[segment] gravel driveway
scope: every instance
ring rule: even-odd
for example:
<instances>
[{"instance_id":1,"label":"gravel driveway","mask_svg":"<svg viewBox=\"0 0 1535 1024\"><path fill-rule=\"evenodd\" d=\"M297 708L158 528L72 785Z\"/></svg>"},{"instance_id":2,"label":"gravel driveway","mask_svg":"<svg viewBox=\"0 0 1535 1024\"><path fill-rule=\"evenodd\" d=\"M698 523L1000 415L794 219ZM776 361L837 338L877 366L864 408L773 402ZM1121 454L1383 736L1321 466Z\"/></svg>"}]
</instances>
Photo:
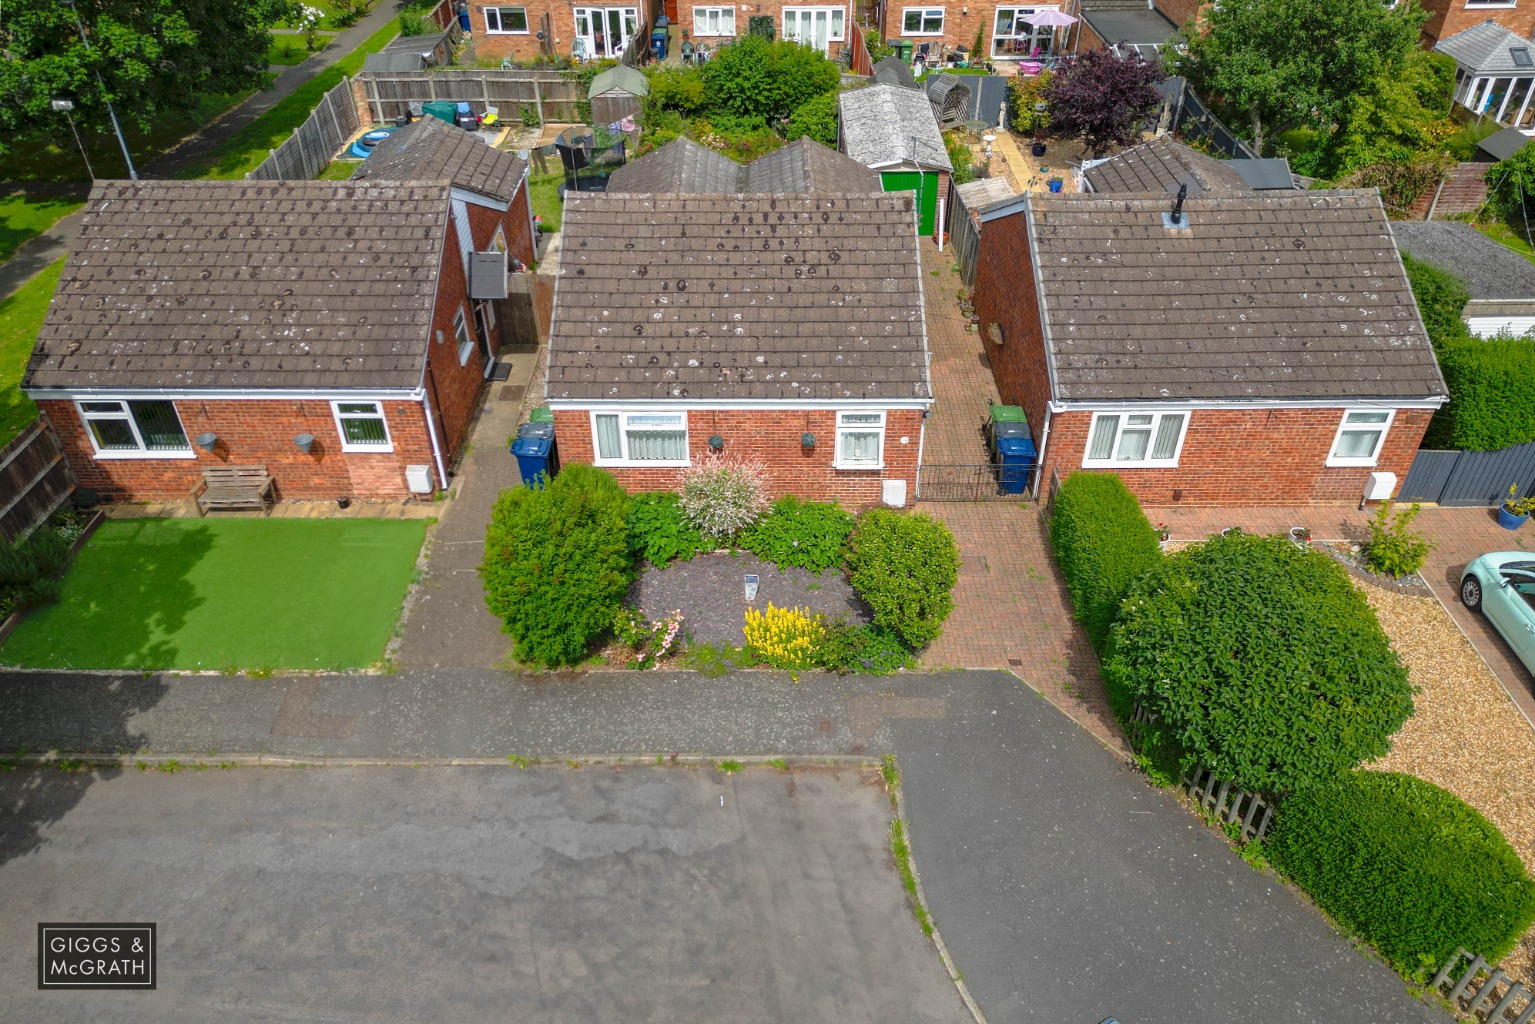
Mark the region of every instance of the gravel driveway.
<instances>
[{"instance_id":1,"label":"gravel driveway","mask_svg":"<svg viewBox=\"0 0 1535 1024\"><path fill-rule=\"evenodd\" d=\"M744 577L750 573L759 576L759 588L753 606L765 610L769 602L778 607L800 607L823 614L830 621L845 619L850 623L867 622L872 616L839 570L827 570L819 577L797 567L783 570L747 552L701 554L688 562L675 562L662 569L651 568L644 573L629 596L644 615L653 620L679 608L694 642L709 643L726 642L739 647L744 644Z\"/></svg>"}]
</instances>

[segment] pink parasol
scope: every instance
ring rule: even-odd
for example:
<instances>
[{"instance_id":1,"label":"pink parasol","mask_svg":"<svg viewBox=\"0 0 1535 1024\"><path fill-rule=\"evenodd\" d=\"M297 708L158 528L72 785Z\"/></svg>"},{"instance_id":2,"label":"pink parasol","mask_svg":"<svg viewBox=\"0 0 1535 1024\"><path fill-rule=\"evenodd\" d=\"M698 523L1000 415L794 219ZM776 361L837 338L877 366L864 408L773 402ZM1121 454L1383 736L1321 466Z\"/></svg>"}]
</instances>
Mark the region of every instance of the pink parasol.
<instances>
[{"instance_id":1,"label":"pink parasol","mask_svg":"<svg viewBox=\"0 0 1535 1024\"><path fill-rule=\"evenodd\" d=\"M1035 14L1023 16L1020 20L1037 27L1061 27L1073 25L1078 21L1076 17L1063 13L1057 9L1048 9Z\"/></svg>"}]
</instances>

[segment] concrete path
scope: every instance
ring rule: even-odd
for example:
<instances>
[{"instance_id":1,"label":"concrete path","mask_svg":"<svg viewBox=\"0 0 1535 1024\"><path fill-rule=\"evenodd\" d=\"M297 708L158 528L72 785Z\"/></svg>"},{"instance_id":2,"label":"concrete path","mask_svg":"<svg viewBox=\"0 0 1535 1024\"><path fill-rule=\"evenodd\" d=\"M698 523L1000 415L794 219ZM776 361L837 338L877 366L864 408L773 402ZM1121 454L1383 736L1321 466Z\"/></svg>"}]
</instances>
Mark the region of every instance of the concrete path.
<instances>
[{"instance_id":1,"label":"concrete path","mask_svg":"<svg viewBox=\"0 0 1535 1024\"><path fill-rule=\"evenodd\" d=\"M240 770L170 775L132 772L95 784L79 803L55 817L25 856L8 843L14 833L0 821L0 874L8 912L0 928L0 997L10 1018L85 1021L674 1021L964 1022L971 1018L909 910L889 853L890 802L860 769L779 772L765 767L733 776L705 770L574 771L561 766L541 768ZM157 923L158 990L150 992L36 990L36 923L84 919ZM60 811L33 773L0 776L0 801L46 816Z\"/></svg>"},{"instance_id":2,"label":"concrete path","mask_svg":"<svg viewBox=\"0 0 1535 1024\"><path fill-rule=\"evenodd\" d=\"M66 257L77 237L84 211L77 211L59 220L46 231L30 239L19 247L9 259L0 264L0 301L6 299L48 266Z\"/></svg>"},{"instance_id":3,"label":"concrete path","mask_svg":"<svg viewBox=\"0 0 1535 1024\"><path fill-rule=\"evenodd\" d=\"M276 679L15 674L0 678L0 749L149 751L150 762L177 753L276 752L317 759L329 754L413 759L460 756L578 758L604 753L644 758L690 751L720 756L896 753L903 767L915 856L939 927L990 1021L1094 1022L1111 1014L1133 1024L1197 1024L1447 1020L1412 999L1389 969L1356 953L1296 893L1243 865L1218 837L1013 677L1002 673L945 673L868 679L745 673L711 680L687 673L625 673L524 677L488 672L406 670L395 676ZM58 793L41 813L22 808L19 843L47 841L51 826L92 793L88 777L46 772L35 778ZM425 802L402 800L408 818L428 811Z\"/></svg>"}]
</instances>

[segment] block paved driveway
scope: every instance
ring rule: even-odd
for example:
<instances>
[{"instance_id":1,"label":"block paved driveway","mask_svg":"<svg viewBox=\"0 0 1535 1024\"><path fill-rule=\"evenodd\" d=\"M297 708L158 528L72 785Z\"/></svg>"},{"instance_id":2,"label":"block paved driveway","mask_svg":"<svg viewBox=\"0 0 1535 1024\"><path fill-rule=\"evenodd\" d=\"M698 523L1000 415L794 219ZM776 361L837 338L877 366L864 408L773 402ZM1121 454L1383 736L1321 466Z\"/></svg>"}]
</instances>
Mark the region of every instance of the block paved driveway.
<instances>
[{"instance_id":1,"label":"block paved driveway","mask_svg":"<svg viewBox=\"0 0 1535 1024\"><path fill-rule=\"evenodd\" d=\"M1117 757L1011 675L995 672L912 674L870 679L748 672L711 680L690 674L640 672L520 678L492 672L403 672L395 676L274 679L13 674L0 678L0 749L154 751L151 761L179 752L271 751L312 759L343 755L426 758L536 756L557 759L619 752L648 761L676 750L720 757L895 753L903 768L913 847L936 921L989 1021L1094 1024L1111 1014L1128 1024L1198 1024L1448 1020L1410 997L1387 967L1359 955L1297 894L1249 868L1168 794L1150 788ZM415 882L489 929L468 885L449 886L437 864L474 855L481 879L509 866L495 859L502 833L484 819L499 805L534 813L535 805L396 786L359 786L323 797L308 816L250 798L204 803L196 813L238 814L266 843L205 896L254 927L259 914L239 908L240 885L275 885L256 872L306 866L284 892L291 905L314 902L327 918L372 897L407 911ZM99 829L118 782L49 771L0 775L10 928L32 929L43 909L33 891L43 886L62 920L171 912L133 901L136 885L175 886L179 870L215 870L227 840L179 844L145 826L122 864L79 856L60 837ZM764 866L811 887L818 902L876 899L858 890L828 889L830 850ZM559 778L591 790L547 797L553 806L584 801L586 820L599 821L608 768L589 766ZM779 814L764 797L760 821L742 821L748 838L815 827L837 834L843 827ZM399 837L410 839L388 872L369 874L358 864L318 864L310 848L376 858ZM59 857L88 868L95 880L76 889L57 878L7 873ZM377 807L389 823L350 848L332 838L346 816ZM283 942L314 947L310 933L276 932L251 947L258 969L284 963ZM835 1002L814 1003L796 1019L845 1020ZM687 925L734 944L695 904ZM883 975L892 986L906 985L907 961L891 957ZM0 967L5 986L31 985L30 976L14 962ZM693 942L667 925L649 933L661 945ZM314 888L328 871L356 879L355 887ZM762 959L741 953L728 962L732 971L760 970ZM478 985L492 976L477 963L464 966ZM502 986L529 984L526 973L505 973ZM656 846L683 844L683 836L657 833ZM165 780L197 785L217 771ZM586 1019L578 1010L526 1019ZM522 925L511 916L497 919L508 934ZM419 982L429 992L440 982L427 970ZM310 774L281 772L292 788ZM577 898L580 874L564 874Z\"/></svg>"}]
</instances>

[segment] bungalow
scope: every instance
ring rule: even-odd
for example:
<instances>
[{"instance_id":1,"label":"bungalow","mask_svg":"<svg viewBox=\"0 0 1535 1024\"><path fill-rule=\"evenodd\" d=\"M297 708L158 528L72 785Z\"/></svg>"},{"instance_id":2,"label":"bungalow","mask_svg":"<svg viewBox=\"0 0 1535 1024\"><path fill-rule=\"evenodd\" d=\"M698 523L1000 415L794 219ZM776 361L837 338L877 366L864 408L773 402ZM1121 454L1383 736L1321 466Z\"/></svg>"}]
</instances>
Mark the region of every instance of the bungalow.
<instances>
[{"instance_id":1,"label":"bungalow","mask_svg":"<svg viewBox=\"0 0 1535 1024\"><path fill-rule=\"evenodd\" d=\"M920 234L932 236L946 222L944 213L953 169L930 101L922 91L893 85L877 84L839 94L839 150L853 160L879 173L885 192L913 192L918 200Z\"/></svg>"},{"instance_id":2,"label":"bungalow","mask_svg":"<svg viewBox=\"0 0 1535 1024\"><path fill-rule=\"evenodd\" d=\"M1372 190L1195 195L1180 203L1170 195L1026 195L992 208L981 238L974 300L1002 398L1024 408L1040 455L1038 480L1047 485L1076 471L1113 470L1147 504L1287 504L1359 501L1368 486L1394 486L1404 477L1433 412L1448 396L1377 194Z\"/></svg>"},{"instance_id":3,"label":"bungalow","mask_svg":"<svg viewBox=\"0 0 1535 1024\"><path fill-rule=\"evenodd\" d=\"M1126 150L1112 157L1084 162L1082 173L1083 190L1103 194L1177 192L1180 186L1188 185L1190 195L1209 193L1241 193L1272 190L1293 190L1297 187L1286 158L1260 158L1218 159L1164 136Z\"/></svg>"},{"instance_id":4,"label":"bungalow","mask_svg":"<svg viewBox=\"0 0 1535 1024\"><path fill-rule=\"evenodd\" d=\"M67 262L23 378L23 388L57 431L79 483L117 501L184 500L211 465L265 465L284 498L396 499L445 489L502 337L491 298L506 295L506 252L532 253L521 162L469 139L472 150L429 145L436 135L430 119L404 129L369 158L368 176L352 181L114 181L97 183L87 202L79 239ZM428 179L402 182L371 178L395 159Z\"/></svg>"},{"instance_id":5,"label":"bungalow","mask_svg":"<svg viewBox=\"0 0 1535 1024\"><path fill-rule=\"evenodd\" d=\"M723 452L761 461L774 496L789 494L861 508L881 502L901 507L912 501L926 415L932 403L913 197L881 194L625 194L612 191L567 198L546 387L562 459L606 467L631 491L678 489L685 470Z\"/></svg>"},{"instance_id":6,"label":"bungalow","mask_svg":"<svg viewBox=\"0 0 1535 1024\"><path fill-rule=\"evenodd\" d=\"M1471 293L1462 315L1471 333L1484 339L1502 334L1523 335L1535 329L1535 264L1464 223L1449 221L1400 221L1390 225L1401 252L1462 279Z\"/></svg>"}]
</instances>

